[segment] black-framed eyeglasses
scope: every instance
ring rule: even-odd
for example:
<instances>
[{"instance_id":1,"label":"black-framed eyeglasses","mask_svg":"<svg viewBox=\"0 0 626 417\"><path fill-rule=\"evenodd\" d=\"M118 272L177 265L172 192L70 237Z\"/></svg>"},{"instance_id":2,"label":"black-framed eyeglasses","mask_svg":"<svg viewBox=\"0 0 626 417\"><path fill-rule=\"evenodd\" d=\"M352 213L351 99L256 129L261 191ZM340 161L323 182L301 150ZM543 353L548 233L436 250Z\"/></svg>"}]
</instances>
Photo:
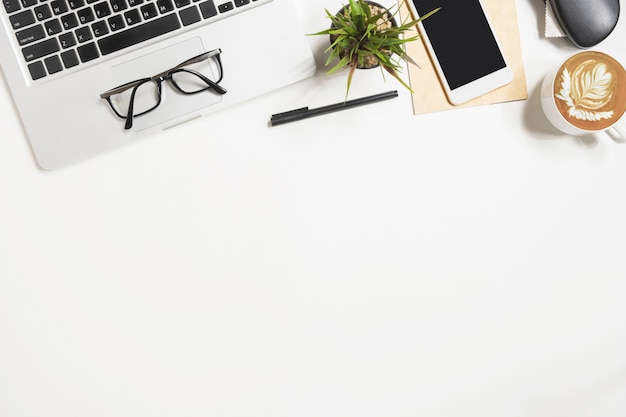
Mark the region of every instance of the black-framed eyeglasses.
<instances>
[{"instance_id":1,"label":"black-framed eyeglasses","mask_svg":"<svg viewBox=\"0 0 626 417\"><path fill-rule=\"evenodd\" d=\"M218 85L223 77L222 61L220 57L221 49L215 49L201 54L183 62L168 70L153 76L132 81L116 87L101 94L100 97L108 102L114 113L119 117L126 120L124 129L131 129L133 118L147 113L155 109L161 103L162 89L162 82L168 80L180 92L184 94L195 94L208 90L221 95L225 94L227 90ZM210 76L201 73L199 69L193 69L205 61L213 61L215 65L208 67L204 72L211 72Z\"/></svg>"}]
</instances>

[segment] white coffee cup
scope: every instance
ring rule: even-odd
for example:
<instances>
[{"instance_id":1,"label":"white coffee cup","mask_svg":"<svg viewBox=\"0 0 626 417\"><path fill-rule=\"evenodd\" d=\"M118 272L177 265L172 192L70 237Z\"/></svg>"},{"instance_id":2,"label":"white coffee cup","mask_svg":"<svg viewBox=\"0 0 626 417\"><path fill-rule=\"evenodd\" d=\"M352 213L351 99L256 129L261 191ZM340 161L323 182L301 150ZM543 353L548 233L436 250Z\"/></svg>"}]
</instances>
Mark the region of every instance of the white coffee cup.
<instances>
[{"instance_id":1,"label":"white coffee cup","mask_svg":"<svg viewBox=\"0 0 626 417\"><path fill-rule=\"evenodd\" d=\"M558 129L565 133L577 136L605 132L614 137L619 137L626 142L626 124L623 120L626 109L626 71L616 59L604 53L596 51L583 51L569 57L545 77L541 90L541 105L548 120Z\"/></svg>"}]
</instances>

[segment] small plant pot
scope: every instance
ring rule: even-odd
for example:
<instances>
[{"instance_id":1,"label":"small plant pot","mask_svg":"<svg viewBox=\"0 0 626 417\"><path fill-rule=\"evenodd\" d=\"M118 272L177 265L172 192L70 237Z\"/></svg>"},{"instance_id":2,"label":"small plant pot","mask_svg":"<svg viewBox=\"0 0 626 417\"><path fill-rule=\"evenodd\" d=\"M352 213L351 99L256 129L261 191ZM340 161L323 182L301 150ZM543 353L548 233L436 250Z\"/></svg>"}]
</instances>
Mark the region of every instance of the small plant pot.
<instances>
[{"instance_id":1,"label":"small plant pot","mask_svg":"<svg viewBox=\"0 0 626 417\"><path fill-rule=\"evenodd\" d=\"M397 27L397 23L395 19L385 6L383 6L378 3L371 1L365 1L371 7L379 8L379 9L387 14L387 18L386 21L390 23L392 27ZM357 65L357 69L368 69L375 68L379 66L378 60L373 56L375 55L365 56L362 66L361 64ZM349 4L340 9L337 13L338 16L344 13L349 8ZM331 46L336 39L336 35L329 35L330 41ZM339 53L340 57L345 56L345 54ZM333 29L335 25L331 24L331 29Z\"/></svg>"}]
</instances>

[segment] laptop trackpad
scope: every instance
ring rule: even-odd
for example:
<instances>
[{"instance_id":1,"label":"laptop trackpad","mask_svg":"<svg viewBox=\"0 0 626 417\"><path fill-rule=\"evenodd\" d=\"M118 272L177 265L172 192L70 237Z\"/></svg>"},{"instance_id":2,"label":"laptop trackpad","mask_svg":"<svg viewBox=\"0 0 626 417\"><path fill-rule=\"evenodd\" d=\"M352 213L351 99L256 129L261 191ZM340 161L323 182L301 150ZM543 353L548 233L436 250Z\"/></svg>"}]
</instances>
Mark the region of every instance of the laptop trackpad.
<instances>
[{"instance_id":1,"label":"laptop trackpad","mask_svg":"<svg viewBox=\"0 0 626 417\"><path fill-rule=\"evenodd\" d=\"M196 37L162 49L115 66L112 69L112 75L115 85L120 85L134 80L153 76L169 69L205 51L201 39ZM191 95L183 94L170 84L169 80L162 83L162 96L160 105L156 109L133 119L132 131L139 131L162 124L164 128L168 127L168 123L184 115L196 112L201 109L221 101L222 97L210 90ZM193 69L202 73L212 79L216 79L217 69L212 67L209 61L194 65Z\"/></svg>"}]
</instances>

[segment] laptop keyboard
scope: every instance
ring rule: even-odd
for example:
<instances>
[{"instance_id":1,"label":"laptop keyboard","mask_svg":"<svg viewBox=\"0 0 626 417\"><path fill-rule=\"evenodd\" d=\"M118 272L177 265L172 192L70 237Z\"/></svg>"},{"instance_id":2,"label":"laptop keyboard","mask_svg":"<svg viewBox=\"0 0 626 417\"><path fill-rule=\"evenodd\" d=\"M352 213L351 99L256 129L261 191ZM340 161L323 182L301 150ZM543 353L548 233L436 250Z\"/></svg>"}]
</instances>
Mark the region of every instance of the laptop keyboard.
<instances>
[{"instance_id":1,"label":"laptop keyboard","mask_svg":"<svg viewBox=\"0 0 626 417\"><path fill-rule=\"evenodd\" d=\"M7 13L32 79L37 80L73 67L99 59L113 53L163 35L189 27L218 20L267 2L262 0L1 0Z\"/></svg>"}]
</instances>

